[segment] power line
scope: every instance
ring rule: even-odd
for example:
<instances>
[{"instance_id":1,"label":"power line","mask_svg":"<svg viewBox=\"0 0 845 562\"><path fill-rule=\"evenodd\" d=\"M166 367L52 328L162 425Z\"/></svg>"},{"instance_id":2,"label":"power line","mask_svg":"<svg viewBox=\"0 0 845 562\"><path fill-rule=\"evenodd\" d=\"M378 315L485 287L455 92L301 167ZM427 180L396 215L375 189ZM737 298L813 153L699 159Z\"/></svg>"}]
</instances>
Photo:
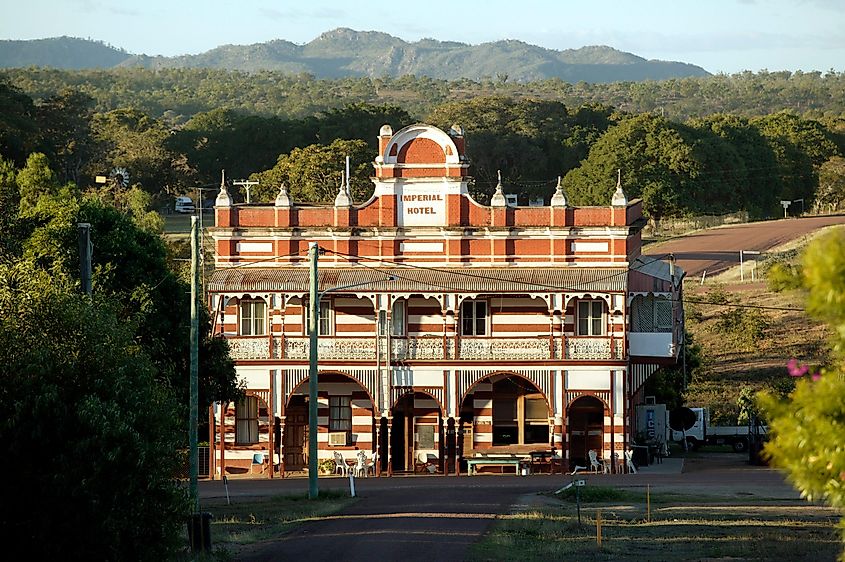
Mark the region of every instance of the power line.
<instances>
[{"instance_id":1,"label":"power line","mask_svg":"<svg viewBox=\"0 0 845 562\"><path fill-rule=\"evenodd\" d=\"M394 262L389 260L350 255L326 249L323 251L337 255L352 264L361 266L382 273L387 273L381 269L366 265L356 260L368 260L408 268L469 277L478 279L511 283L546 289L570 291L584 291L579 287L567 287L502 278L489 275L475 274L469 272L422 266L411 264ZM706 304L730 307L799 312L804 312L804 309L796 308L734 303L719 301L711 301L686 297L678 300L676 302L692 304ZM594 283L612 279L621 275L626 275L631 271L639 271L648 264L644 262L642 266L628 268L623 272L614 273L608 276L590 281ZM389 273L406 280L427 285L453 290L455 288L400 276L392 270Z\"/></svg>"}]
</instances>

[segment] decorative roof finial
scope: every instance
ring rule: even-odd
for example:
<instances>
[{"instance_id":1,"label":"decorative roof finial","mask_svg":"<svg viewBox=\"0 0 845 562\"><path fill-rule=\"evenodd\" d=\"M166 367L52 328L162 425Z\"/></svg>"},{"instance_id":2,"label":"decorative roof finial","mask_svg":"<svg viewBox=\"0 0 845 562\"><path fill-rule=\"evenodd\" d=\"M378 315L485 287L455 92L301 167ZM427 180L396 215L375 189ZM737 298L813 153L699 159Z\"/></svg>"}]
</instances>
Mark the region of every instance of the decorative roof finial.
<instances>
[{"instance_id":1,"label":"decorative roof finial","mask_svg":"<svg viewBox=\"0 0 845 562\"><path fill-rule=\"evenodd\" d=\"M621 182L621 169L618 169L618 176L616 190L613 195L611 205L614 206L628 206L628 200L622 189Z\"/></svg>"},{"instance_id":2,"label":"decorative roof finial","mask_svg":"<svg viewBox=\"0 0 845 562\"><path fill-rule=\"evenodd\" d=\"M561 176L558 176L557 184L555 192L551 199L550 203L552 207L567 207L567 200L564 192L562 186L562 180Z\"/></svg>"},{"instance_id":3,"label":"decorative roof finial","mask_svg":"<svg viewBox=\"0 0 845 562\"><path fill-rule=\"evenodd\" d=\"M286 185L283 181L280 186L279 192L275 200L275 207L291 207L291 200L287 192Z\"/></svg>"},{"instance_id":4,"label":"decorative roof finial","mask_svg":"<svg viewBox=\"0 0 845 562\"><path fill-rule=\"evenodd\" d=\"M502 179L500 170L497 171L498 177L498 182L496 186L496 190L494 194L491 198L491 202L490 203L491 207L507 207L507 201L503 192Z\"/></svg>"},{"instance_id":5,"label":"decorative roof finial","mask_svg":"<svg viewBox=\"0 0 845 562\"><path fill-rule=\"evenodd\" d=\"M352 203L351 198L347 189L345 181L343 171L341 174L341 182L339 187L338 194L335 199L335 207L339 207L346 208L351 207Z\"/></svg>"},{"instance_id":6,"label":"decorative roof finial","mask_svg":"<svg viewBox=\"0 0 845 562\"><path fill-rule=\"evenodd\" d=\"M233 204L231 198L229 195L226 187L225 176L225 170L221 170L221 179L220 190L216 198L215 203L215 207L229 207Z\"/></svg>"}]
</instances>

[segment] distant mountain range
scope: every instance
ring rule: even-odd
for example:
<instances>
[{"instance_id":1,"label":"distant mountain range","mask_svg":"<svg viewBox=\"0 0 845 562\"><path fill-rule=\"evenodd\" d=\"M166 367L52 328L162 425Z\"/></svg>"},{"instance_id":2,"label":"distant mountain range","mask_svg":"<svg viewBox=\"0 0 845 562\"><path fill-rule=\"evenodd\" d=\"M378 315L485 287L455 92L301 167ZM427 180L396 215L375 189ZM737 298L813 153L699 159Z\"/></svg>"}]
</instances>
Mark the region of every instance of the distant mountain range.
<instances>
[{"instance_id":1,"label":"distant mountain range","mask_svg":"<svg viewBox=\"0 0 845 562\"><path fill-rule=\"evenodd\" d=\"M646 59L605 46L591 46L560 51L543 48L512 39L475 45L426 39L411 43L385 33L338 28L302 45L279 39L251 45L224 45L200 54L170 57L134 55L98 41L67 37L20 41L16 40L0 40L0 68L39 66L67 69L118 68L203 68L236 70L250 72L269 70L291 73L309 73L319 78L402 76L410 74L443 79L466 78L476 80L486 77L519 81L527 81L557 78L570 82L584 81L594 83L652 80L709 75L703 68L687 63Z\"/></svg>"}]
</instances>

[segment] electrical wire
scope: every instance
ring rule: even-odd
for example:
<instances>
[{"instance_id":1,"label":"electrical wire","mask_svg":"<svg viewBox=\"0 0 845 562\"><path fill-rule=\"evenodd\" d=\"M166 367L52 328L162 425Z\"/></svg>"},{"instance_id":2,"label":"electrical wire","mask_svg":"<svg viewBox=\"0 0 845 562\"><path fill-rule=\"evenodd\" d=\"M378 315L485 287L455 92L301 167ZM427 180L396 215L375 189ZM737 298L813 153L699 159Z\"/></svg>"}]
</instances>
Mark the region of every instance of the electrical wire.
<instances>
[{"instance_id":1,"label":"electrical wire","mask_svg":"<svg viewBox=\"0 0 845 562\"><path fill-rule=\"evenodd\" d=\"M367 260L414 269L418 269L441 273L465 276L478 279L521 284L545 289L569 291L583 291L583 288L575 287L567 287L500 278L488 275L474 274L462 271L437 268L395 262L378 258L370 258L341 253L326 249L325 252L337 255L350 263L387 274L385 271L362 263L356 260ZM799 312L805 312L799 308L733 303L728 303L720 301L710 301L688 297L675 300L677 302L691 304L705 304L741 308ZM593 283L611 279L622 275L626 275L631 271L637 271L649 264L644 263L641 267L629 268L624 271L591 281ZM409 278L396 274L394 270L389 270L391 274L409 281L451 290L455 288Z\"/></svg>"}]
</instances>

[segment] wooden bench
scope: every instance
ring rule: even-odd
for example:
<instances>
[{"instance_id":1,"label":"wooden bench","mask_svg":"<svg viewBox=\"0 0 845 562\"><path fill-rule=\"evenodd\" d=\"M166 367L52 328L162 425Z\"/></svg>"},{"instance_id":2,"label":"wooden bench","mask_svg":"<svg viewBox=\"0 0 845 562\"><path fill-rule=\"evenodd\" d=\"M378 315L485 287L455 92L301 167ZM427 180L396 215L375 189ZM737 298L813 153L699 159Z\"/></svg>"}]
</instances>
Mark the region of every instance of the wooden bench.
<instances>
[{"instance_id":1,"label":"wooden bench","mask_svg":"<svg viewBox=\"0 0 845 562\"><path fill-rule=\"evenodd\" d=\"M491 466L497 466L503 469L507 466L514 466L517 475L522 464L528 464L525 460L517 456L503 457L481 456L479 457L471 457L466 459L468 474L471 476L477 474L478 467Z\"/></svg>"}]
</instances>

